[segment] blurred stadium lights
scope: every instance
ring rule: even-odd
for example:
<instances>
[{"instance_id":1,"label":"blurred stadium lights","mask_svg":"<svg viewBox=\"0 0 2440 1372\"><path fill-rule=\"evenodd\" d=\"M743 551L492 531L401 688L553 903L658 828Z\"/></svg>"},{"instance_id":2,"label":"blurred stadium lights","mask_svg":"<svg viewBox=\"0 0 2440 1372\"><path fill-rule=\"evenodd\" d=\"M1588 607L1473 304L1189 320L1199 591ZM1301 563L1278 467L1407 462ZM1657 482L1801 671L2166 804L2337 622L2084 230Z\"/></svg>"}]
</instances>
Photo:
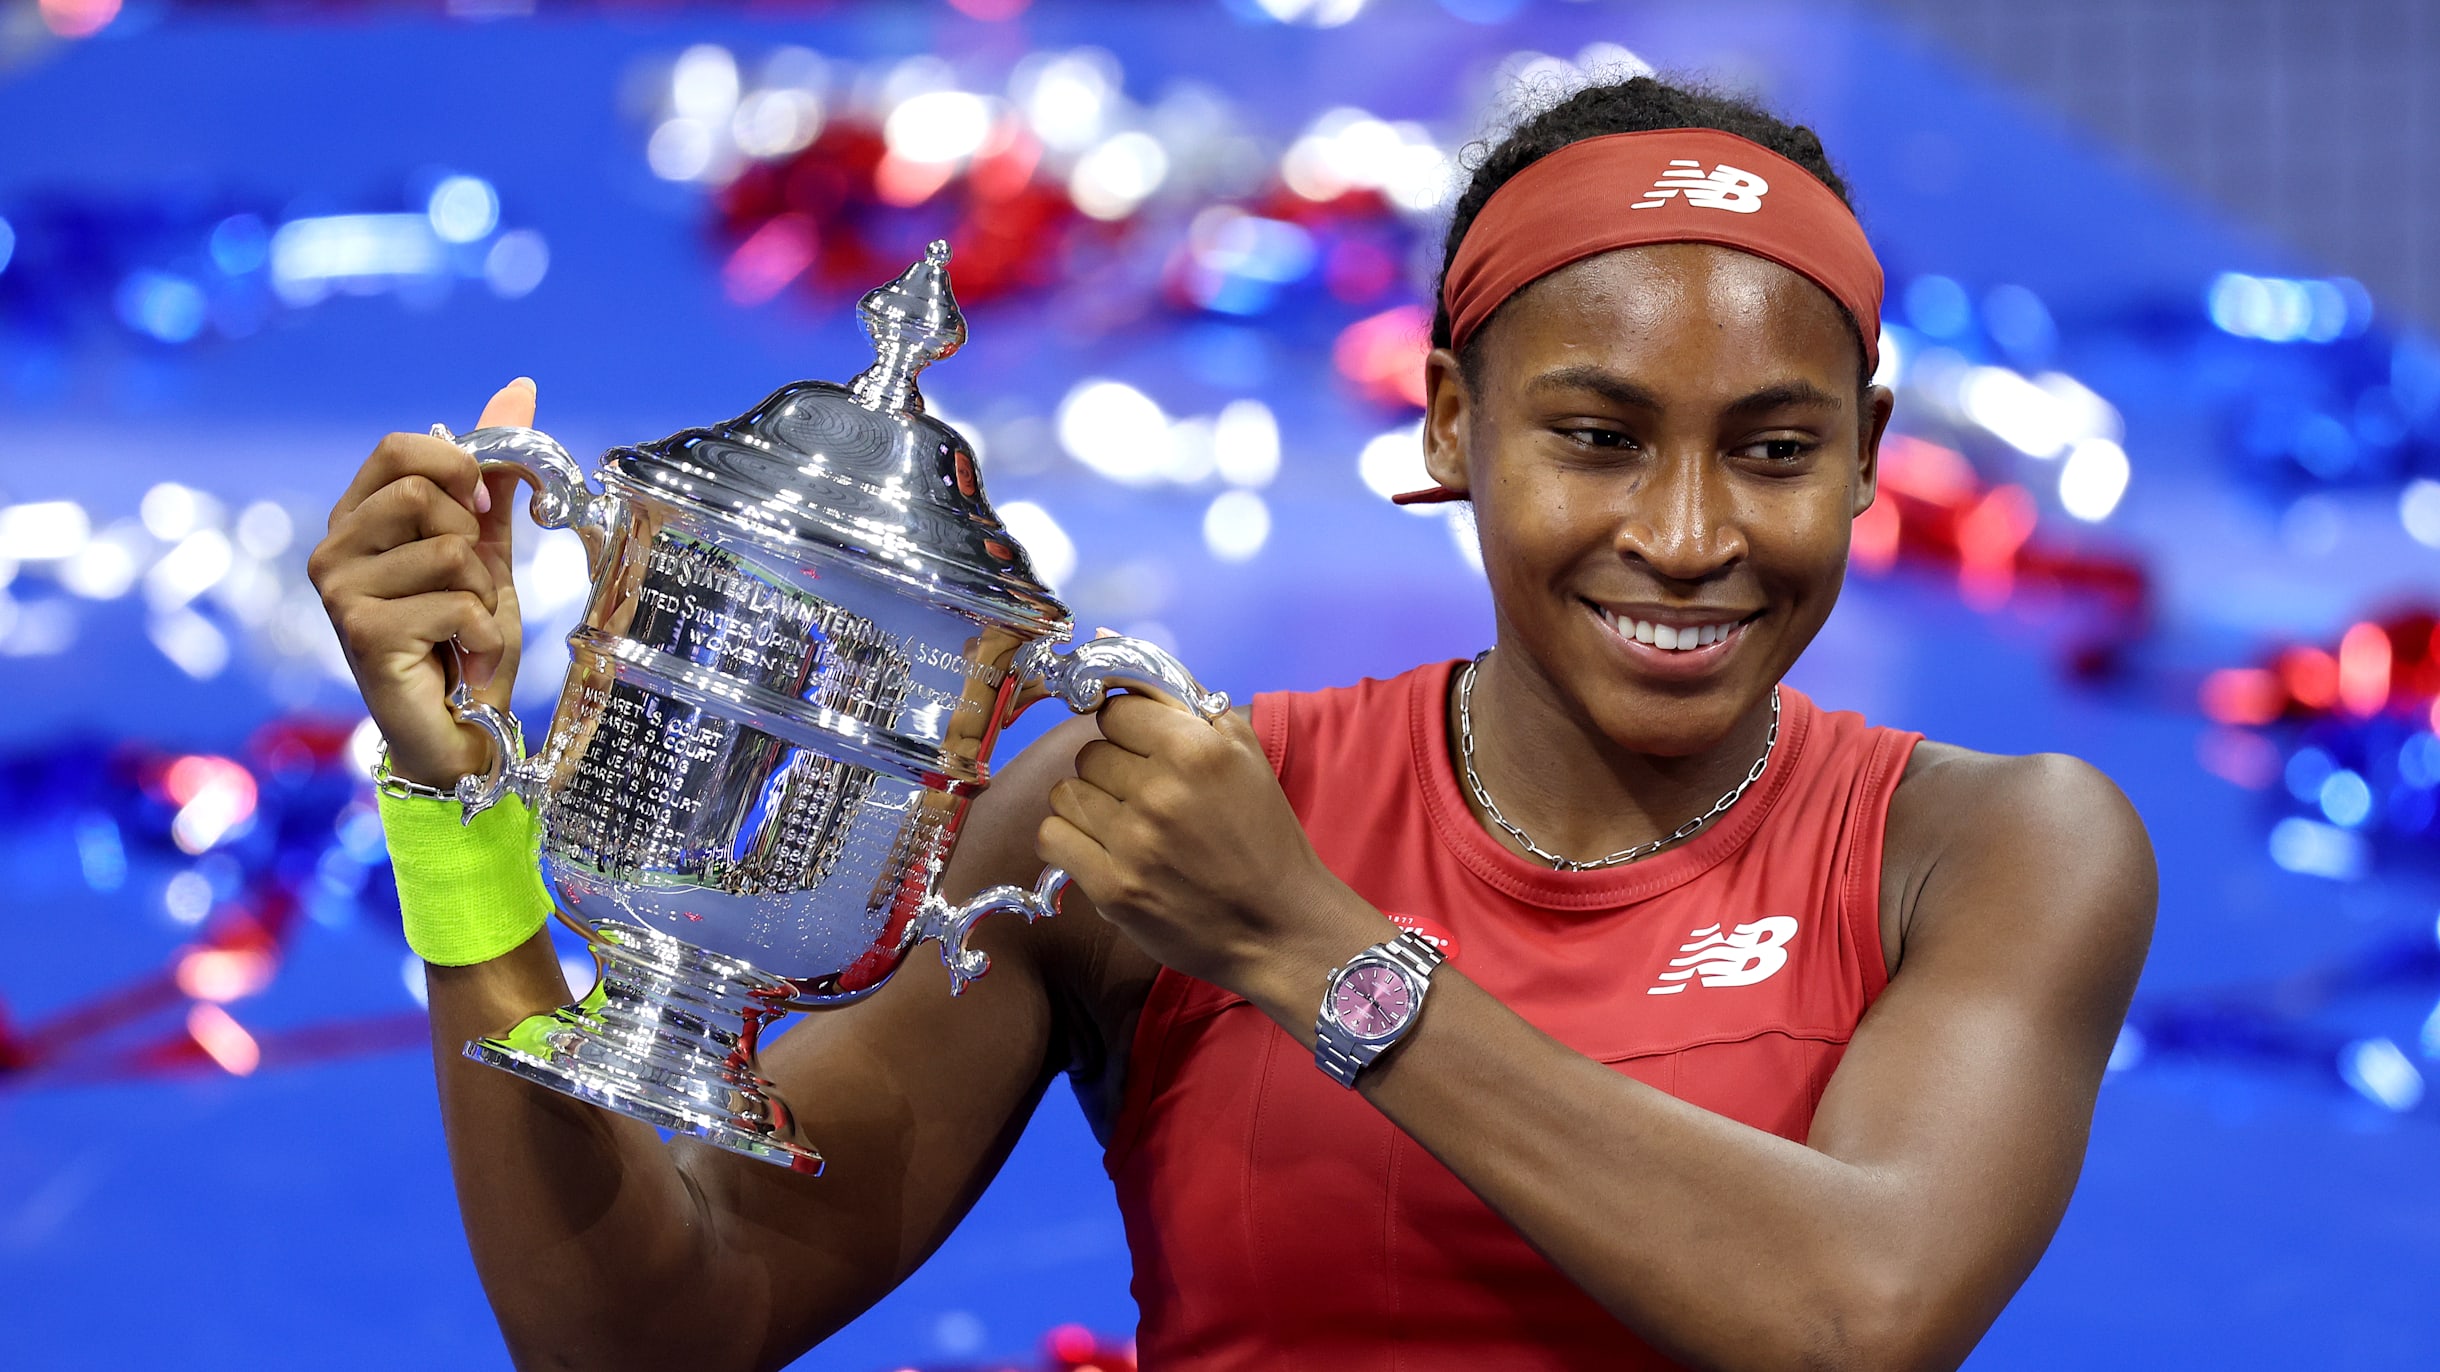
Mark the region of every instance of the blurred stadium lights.
<instances>
[{"instance_id":1,"label":"blurred stadium lights","mask_svg":"<svg viewBox=\"0 0 2440 1372\"><path fill-rule=\"evenodd\" d=\"M1954 339L1964 335L1974 323L1971 302L1963 287L1952 278L1937 274L1918 277L1908 285L1904 294L1904 306L1908 322L1919 332L1931 338Z\"/></svg>"},{"instance_id":2,"label":"blurred stadium lights","mask_svg":"<svg viewBox=\"0 0 2440 1372\"><path fill-rule=\"evenodd\" d=\"M1957 395L1963 410L1975 423L2030 457L2055 458L2074 438L2068 418L2045 391L2020 374L2000 366L1975 366L1966 373Z\"/></svg>"},{"instance_id":3,"label":"blurred stadium lights","mask_svg":"<svg viewBox=\"0 0 2440 1372\"><path fill-rule=\"evenodd\" d=\"M1433 483L1424 465L1422 443L1422 420L1417 421L1376 435L1365 444L1358 456L1358 473L1365 486L1384 499L1400 493L1430 487ZM1438 512L1431 505L1411 505L1402 507L1412 514L1429 515Z\"/></svg>"},{"instance_id":4,"label":"blurred stadium lights","mask_svg":"<svg viewBox=\"0 0 2440 1372\"><path fill-rule=\"evenodd\" d=\"M1290 145L1280 165L1281 178L1290 190L1310 201L1327 202L1354 190L1377 190L1400 209L1419 214L1435 210L1448 195L1451 163L1422 125L1409 122L1387 123L1358 108L1342 107L1327 111Z\"/></svg>"},{"instance_id":5,"label":"blurred stadium lights","mask_svg":"<svg viewBox=\"0 0 2440 1372\"><path fill-rule=\"evenodd\" d=\"M268 986L275 976L277 963L269 952L254 948L223 948L197 947L183 954L176 963L175 978L179 990L191 999L219 1004L255 995Z\"/></svg>"},{"instance_id":6,"label":"blurred stadium lights","mask_svg":"<svg viewBox=\"0 0 2440 1372\"><path fill-rule=\"evenodd\" d=\"M2023 286L2002 283L1986 293L1980 318L1990 339L2021 366L2040 366L2047 362L2058 345L2057 325L2039 296Z\"/></svg>"},{"instance_id":7,"label":"blurred stadium lights","mask_svg":"<svg viewBox=\"0 0 2440 1372\"><path fill-rule=\"evenodd\" d=\"M99 33L118 17L122 7L121 0L40 0L38 8L43 24L57 37L69 39L84 39Z\"/></svg>"},{"instance_id":8,"label":"blurred stadium lights","mask_svg":"<svg viewBox=\"0 0 2440 1372\"><path fill-rule=\"evenodd\" d=\"M1148 133L1132 130L1113 135L1079 159L1069 178L1070 195L1079 210L1098 220L1118 220L1130 215L1162 186L1169 173L1169 158L1161 144Z\"/></svg>"},{"instance_id":9,"label":"blurred stadium lights","mask_svg":"<svg viewBox=\"0 0 2440 1372\"><path fill-rule=\"evenodd\" d=\"M2290 872L2353 882L2365 873L2369 860L2368 844L2359 836L2334 826L2297 816L2281 818L2271 831L2268 844L2269 855L2278 866Z\"/></svg>"},{"instance_id":10,"label":"blurred stadium lights","mask_svg":"<svg viewBox=\"0 0 2440 1372\"><path fill-rule=\"evenodd\" d=\"M1261 16L1285 24L1299 24L1314 27L1334 27L1346 24L1356 18L1363 10L1366 0L1242 0L1242 4Z\"/></svg>"},{"instance_id":11,"label":"blurred stadium lights","mask_svg":"<svg viewBox=\"0 0 2440 1372\"><path fill-rule=\"evenodd\" d=\"M2351 278L2293 279L2228 272L2215 276L2208 289L2205 306L2212 323L2222 331L2238 337L2277 343L2326 343L2362 334L2373 321L2373 303L2362 285Z\"/></svg>"},{"instance_id":12,"label":"blurred stadium lights","mask_svg":"<svg viewBox=\"0 0 2440 1372\"><path fill-rule=\"evenodd\" d=\"M227 276L244 276L267 265L273 294L290 307L311 306L333 293L366 294L392 290L427 299L457 277L480 279L500 298L520 298L538 286L549 268L547 243L531 228L500 231L500 202L496 189L483 178L454 173L439 180L420 211L321 215L291 219L269 232L255 215L232 216L215 227L208 242L213 262ZM191 326L179 309L179 297L162 293L175 287L138 272L122 294L122 311L131 326L167 341L187 341L200 329L205 317L203 293L193 292Z\"/></svg>"},{"instance_id":13,"label":"blurred stadium lights","mask_svg":"<svg viewBox=\"0 0 2440 1372\"><path fill-rule=\"evenodd\" d=\"M488 182L473 176L453 175L443 178L432 192L427 205L427 215L434 235L446 243L470 243L489 235L497 225L499 208L497 193Z\"/></svg>"},{"instance_id":14,"label":"blurred stadium lights","mask_svg":"<svg viewBox=\"0 0 2440 1372\"><path fill-rule=\"evenodd\" d=\"M209 1001L197 1001L190 1010L187 1019L188 1031L195 1042L213 1061L230 1074L240 1076L250 1075L261 1063L261 1050L255 1038L221 1006Z\"/></svg>"},{"instance_id":15,"label":"blurred stadium lights","mask_svg":"<svg viewBox=\"0 0 2440 1372\"><path fill-rule=\"evenodd\" d=\"M1064 53L1035 53L1018 62L1012 73L1008 88L1035 136L1054 152L1076 153L1100 140L1118 99L1120 80L1117 59L1102 49L1086 48Z\"/></svg>"},{"instance_id":16,"label":"blurred stadium lights","mask_svg":"<svg viewBox=\"0 0 2440 1372\"><path fill-rule=\"evenodd\" d=\"M1277 475L1281 461L1280 432L1272 410L1260 400L1240 399L1224 405L1214 421L1213 442L1215 469L1223 480L1234 485L1255 490L1268 485Z\"/></svg>"},{"instance_id":17,"label":"blurred stadium lights","mask_svg":"<svg viewBox=\"0 0 2440 1372\"><path fill-rule=\"evenodd\" d=\"M2058 492L2061 504L2069 515L2089 523L2104 520L2117 508L2130 480L2130 465L2122 446L2108 438L2092 437L2075 443L2060 473Z\"/></svg>"},{"instance_id":18,"label":"blurred stadium lights","mask_svg":"<svg viewBox=\"0 0 2440 1372\"><path fill-rule=\"evenodd\" d=\"M354 287L374 286L399 279L438 276L443 266L439 241L426 214L390 213L322 216L287 221L274 234L269 248L273 288L291 305L314 303L335 286Z\"/></svg>"},{"instance_id":19,"label":"blurred stadium lights","mask_svg":"<svg viewBox=\"0 0 2440 1372\"><path fill-rule=\"evenodd\" d=\"M215 225L207 241L208 253L216 268L226 276L239 277L261 270L268 262L270 231L260 216L248 212L227 217Z\"/></svg>"},{"instance_id":20,"label":"blurred stadium lights","mask_svg":"<svg viewBox=\"0 0 2440 1372\"><path fill-rule=\"evenodd\" d=\"M1893 388L1900 384L1904 376L1907 357L1914 345L1912 333L1883 320L1878 336L1879 356L1871 381L1872 385Z\"/></svg>"},{"instance_id":21,"label":"blurred stadium lights","mask_svg":"<svg viewBox=\"0 0 2440 1372\"><path fill-rule=\"evenodd\" d=\"M70 500L21 503L0 509L0 559L13 564L64 559L72 556L83 547L90 533L90 520L82 506Z\"/></svg>"},{"instance_id":22,"label":"blurred stadium lights","mask_svg":"<svg viewBox=\"0 0 2440 1372\"><path fill-rule=\"evenodd\" d=\"M1056 423L1059 441L1070 456L1103 476L1127 484L1146 484L1161 479L1170 466L1170 443L1167 416L1152 398L1124 382L1091 377L1072 388L1059 406Z\"/></svg>"},{"instance_id":23,"label":"blurred stadium lights","mask_svg":"<svg viewBox=\"0 0 2440 1372\"><path fill-rule=\"evenodd\" d=\"M2407 533L2418 542L2428 546L2440 548L2440 480L2418 477L2406 483L2399 496L2399 514L2401 522Z\"/></svg>"},{"instance_id":24,"label":"blurred stadium lights","mask_svg":"<svg viewBox=\"0 0 2440 1372\"><path fill-rule=\"evenodd\" d=\"M1249 316L1269 310L1282 287L1304 279L1313 269L1318 258L1312 234L1293 222L1254 215L1232 204L1210 206L1194 216L1187 235L1187 264L1180 287L1196 305L1216 313Z\"/></svg>"},{"instance_id":25,"label":"blurred stadium lights","mask_svg":"<svg viewBox=\"0 0 2440 1372\"><path fill-rule=\"evenodd\" d=\"M910 96L889 113L883 124L883 138L892 154L918 164L960 163L981 149L992 130L999 112L994 102L976 94L960 90L934 90Z\"/></svg>"},{"instance_id":26,"label":"blurred stadium lights","mask_svg":"<svg viewBox=\"0 0 2440 1372\"><path fill-rule=\"evenodd\" d=\"M189 869L174 873L164 885L162 899L164 911L175 924L189 926L199 924L208 916L215 902L215 894L210 880L199 871Z\"/></svg>"},{"instance_id":27,"label":"blurred stadium lights","mask_svg":"<svg viewBox=\"0 0 2440 1372\"><path fill-rule=\"evenodd\" d=\"M1222 561L1235 562L1248 560L1259 553L1269 538L1272 522L1268 505L1258 493L1243 489L1231 489L1216 496L1207 508L1202 521L1202 534L1208 550Z\"/></svg>"},{"instance_id":28,"label":"blurred stadium lights","mask_svg":"<svg viewBox=\"0 0 2440 1372\"><path fill-rule=\"evenodd\" d=\"M2425 1095L2425 1083L2419 1070L2391 1039L2381 1037L2352 1042L2340 1053L2341 1078L2366 1098L2395 1112L2412 1111Z\"/></svg>"},{"instance_id":29,"label":"blurred stadium lights","mask_svg":"<svg viewBox=\"0 0 2440 1372\"><path fill-rule=\"evenodd\" d=\"M193 340L205 324L207 303L202 290L191 280L176 274L143 269L128 276L122 283L116 300L119 317L129 328L166 343L179 344Z\"/></svg>"}]
</instances>

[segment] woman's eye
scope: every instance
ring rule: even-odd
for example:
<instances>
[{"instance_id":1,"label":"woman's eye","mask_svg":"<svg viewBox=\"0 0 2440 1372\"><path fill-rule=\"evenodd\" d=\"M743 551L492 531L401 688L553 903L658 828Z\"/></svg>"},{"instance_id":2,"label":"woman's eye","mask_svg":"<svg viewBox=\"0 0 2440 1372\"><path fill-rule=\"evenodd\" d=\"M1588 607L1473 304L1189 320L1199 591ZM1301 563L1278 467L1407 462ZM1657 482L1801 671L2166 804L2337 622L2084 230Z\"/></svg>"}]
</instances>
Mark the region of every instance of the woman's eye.
<instances>
[{"instance_id":1,"label":"woman's eye","mask_svg":"<svg viewBox=\"0 0 2440 1372\"><path fill-rule=\"evenodd\" d=\"M1584 446L1602 449L1616 449L1632 446L1633 440L1620 431L1594 428L1563 430L1570 440Z\"/></svg>"},{"instance_id":2,"label":"woman's eye","mask_svg":"<svg viewBox=\"0 0 2440 1372\"><path fill-rule=\"evenodd\" d=\"M1764 440L1748 445L1746 452L1759 456L1768 462L1784 464L1797 461L1810 451L1813 445L1805 440L1788 438Z\"/></svg>"}]
</instances>

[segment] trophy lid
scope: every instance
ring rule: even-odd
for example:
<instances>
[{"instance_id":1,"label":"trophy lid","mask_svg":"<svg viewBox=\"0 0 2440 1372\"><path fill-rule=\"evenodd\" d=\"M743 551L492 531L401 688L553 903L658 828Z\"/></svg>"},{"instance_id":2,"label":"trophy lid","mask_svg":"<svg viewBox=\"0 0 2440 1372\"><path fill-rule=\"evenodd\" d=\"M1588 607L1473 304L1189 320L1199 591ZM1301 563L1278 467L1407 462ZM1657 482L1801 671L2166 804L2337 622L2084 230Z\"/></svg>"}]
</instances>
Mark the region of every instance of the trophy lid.
<instances>
[{"instance_id":1,"label":"trophy lid","mask_svg":"<svg viewBox=\"0 0 2440 1372\"><path fill-rule=\"evenodd\" d=\"M933 241L921 262L863 297L858 311L877 353L872 364L847 385L807 380L785 386L737 419L606 453L604 468L647 492L713 511L783 549L848 561L884 578L995 620L1037 632L1066 630L1071 617L990 506L971 445L961 433L927 414L916 378L924 367L955 352L967 339L965 320L949 288L947 242Z\"/></svg>"}]
</instances>

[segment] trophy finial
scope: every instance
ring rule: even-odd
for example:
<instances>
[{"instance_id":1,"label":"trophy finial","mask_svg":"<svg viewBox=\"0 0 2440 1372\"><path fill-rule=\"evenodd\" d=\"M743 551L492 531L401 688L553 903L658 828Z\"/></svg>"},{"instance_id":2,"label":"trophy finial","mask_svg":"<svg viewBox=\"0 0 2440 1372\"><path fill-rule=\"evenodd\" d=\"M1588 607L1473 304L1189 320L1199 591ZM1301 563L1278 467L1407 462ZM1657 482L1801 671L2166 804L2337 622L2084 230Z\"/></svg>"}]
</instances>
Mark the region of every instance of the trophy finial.
<instances>
[{"instance_id":1,"label":"trophy finial","mask_svg":"<svg viewBox=\"0 0 2440 1372\"><path fill-rule=\"evenodd\" d=\"M947 267L951 251L945 239L930 242L923 258L895 280L865 294L859 306L864 328L874 343L877 360L850 385L856 401L876 410L921 413L924 407L915 379L924 367L955 352L967 339L966 323L951 290Z\"/></svg>"}]
</instances>

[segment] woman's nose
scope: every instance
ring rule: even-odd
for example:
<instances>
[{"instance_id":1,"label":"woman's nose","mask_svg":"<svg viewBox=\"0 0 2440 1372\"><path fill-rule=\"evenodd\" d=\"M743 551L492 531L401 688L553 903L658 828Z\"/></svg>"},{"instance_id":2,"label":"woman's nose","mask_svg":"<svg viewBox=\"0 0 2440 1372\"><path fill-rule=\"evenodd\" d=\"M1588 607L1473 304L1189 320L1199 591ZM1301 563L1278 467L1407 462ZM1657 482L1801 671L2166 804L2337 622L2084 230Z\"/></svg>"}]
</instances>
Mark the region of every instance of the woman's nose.
<instances>
[{"instance_id":1,"label":"woman's nose","mask_svg":"<svg viewBox=\"0 0 2440 1372\"><path fill-rule=\"evenodd\" d=\"M1630 495L1634 503L1620 527L1618 546L1622 555L1647 565L1658 575L1673 581L1701 581L1744 555L1745 541L1731 513L1731 502L1717 462L1689 455L1662 461L1653 479L1642 484Z\"/></svg>"}]
</instances>

